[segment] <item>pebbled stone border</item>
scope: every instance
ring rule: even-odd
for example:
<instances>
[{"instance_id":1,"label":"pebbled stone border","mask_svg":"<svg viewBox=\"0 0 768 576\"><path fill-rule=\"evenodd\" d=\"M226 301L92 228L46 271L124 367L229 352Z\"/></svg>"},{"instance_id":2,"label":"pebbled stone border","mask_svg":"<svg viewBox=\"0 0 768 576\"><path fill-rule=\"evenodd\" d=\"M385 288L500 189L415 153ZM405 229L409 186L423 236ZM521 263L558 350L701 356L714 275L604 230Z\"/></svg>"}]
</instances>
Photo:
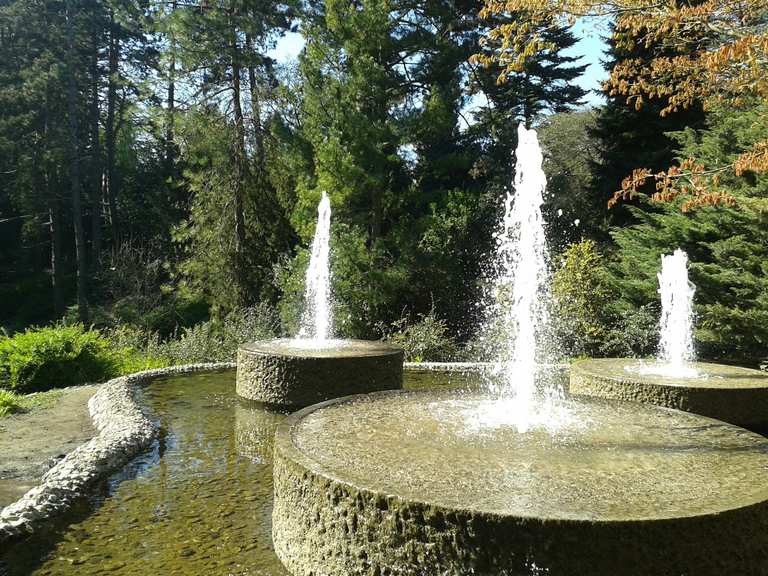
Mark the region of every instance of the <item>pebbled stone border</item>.
<instances>
[{"instance_id":1,"label":"pebbled stone border","mask_svg":"<svg viewBox=\"0 0 768 576\"><path fill-rule=\"evenodd\" d=\"M71 452L43 476L40 483L15 502L0 510L0 543L34 532L44 521L67 510L77 498L82 497L93 482L118 468L148 446L156 436L158 427L138 401L139 387L159 377L207 371L211 372L234 369L236 363L218 363L192 364L144 371L113 379L101 385L89 402L89 411L98 435Z\"/></svg>"}]
</instances>

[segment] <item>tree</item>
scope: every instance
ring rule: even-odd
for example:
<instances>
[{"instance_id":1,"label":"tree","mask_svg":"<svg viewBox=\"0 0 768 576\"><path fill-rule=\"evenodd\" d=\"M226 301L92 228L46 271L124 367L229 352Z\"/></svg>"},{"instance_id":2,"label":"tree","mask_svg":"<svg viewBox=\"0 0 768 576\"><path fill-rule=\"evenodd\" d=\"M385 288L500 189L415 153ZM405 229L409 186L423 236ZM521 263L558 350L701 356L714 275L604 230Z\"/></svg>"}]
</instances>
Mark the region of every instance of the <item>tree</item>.
<instances>
[{"instance_id":1,"label":"tree","mask_svg":"<svg viewBox=\"0 0 768 576\"><path fill-rule=\"evenodd\" d=\"M598 144L592 135L599 114L595 109L554 114L544 119L538 128L539 141L544 155L543 168L547 177L547 192L544 208L546 221L550 223L548 237L551 248L560 251L568 244L584 237L606 240L608 220L605 198L595 193L595 178L591 168L602 160Z\"/></svg>"},{"instance_id":2,"label":"tree","mask_svg":"<svg viewBox=\"0 0 768 576\"><path fill-rule=\"evenodd\" d=\"M187 166L184 172L192 197L189 217L175 237L185 245L187 261L180 268L212 301L216 310L225 310L254 303L269 293L271 270L279 252L286 247L285 218L266 175L260 92L272 82L272 60L264 54L290 25L291 7L279 2L256 2L231 0L223 3L179 6L169 16L168 30L172 32L177 56L174 62L179 65L175 78L183 75L194 95L193 106L187 116L182 155ZM227 263L219 272L219 280L208 285L209 265L215 261Z\"/></svg>"},{"instance_id":3,"label":"tree","mask_svg":"<svg viewBox=\"0 0 768 576\"><path fill-rule=\"evenodd\" d=\"M488 67L473 65L472 88L478 99L486 102L473 113L476 121L469 129L483 146L483 153L475 168L475 172L484 178L497 200L495 211L499 211L505 188L512 180L514 164L514 151L517 145L517 126L521 121L527 126L538 125L551 135L563 129L573 135L569 142L585 144L585 139L571 130L580 117L565 115L580 105L586 92L573 81L584 72L586 66L577 64L578 57L565 56L562 52L577 43L575 37L565 28L555 27L542 32L550 42L548 48L533 56L518 70L506 73L500 77ZM551 221L565 222L557 211L572 212L563 208L574 200L565 197L576 188L550 187L546 208ZM484 21L485 30L521 19L522 14L496 14ZM472 61L482 63L498 46L485 42L482 53L473 56ZM578 215L568 213L569 224L578 218L592 221L588 214ZM554 176L557 170L551 161L558 157L556 153L550 157L548 176ZM566 241L564 235L554 239L561 249ZM554 152L557 145L550 139L550 149ZM561 225L556 229L565 231ZM559 120L551 120L552 115Z\"/></svg>"},{"instance_id":4,"label":"tree","mask_svg":"<svg viewBox=\"0 0 768 576\"><path fill-rule=\"evenodd\" d=\"M592 165L596 201L601 204L606 223L619 226L631 222L631 216L621 203L607 209L607 203L621 187L622 181L637 167L643 167L655 172L663 170L674 162L677 143L668 133L681 130L686 127L698 128L703 125L704 114L699 104L662 115L664 103L656 99L647 101L640 107L628 106L624 96L613 93L609 87L604 87L603 93L607 103L599 109L595 125L589 132L599 150L598 157ZM604 63L607 71L611 72L627 60L651 62L654 56L654 51L643 46L635 46L631 49L619 47L613 38L608 38L607 59ZM651 181L636 190L650 196L656 191Z\"/></svg>"},{"instance_id":5,"label":"tree","mask_svg":"<svg viewBox=\"0 0 768 576\"><path fill-rule=\"evenodd\" d=\"M661 101L661 114L666 114L701 103L708 107L724 102L735 107L768 96L768 85L763 80L768 68L768 31L766 24L768 5L763 1L743 3L712 0L678 3L657 3L646 0L621 0L608 4L595 0L566 0L554 3L543 3L533 0L486 0L482 14L488 17L501 14L524 13L526 18L498 26L489 32L487 41L498 43L502 49L478 58L487 64L499 63L503 74L520 71L532 56L552 46L540 31L552 25L573 24L577 17L615 17L613 36L618 48L631 51L640 46L652 52L652 59L629 58L614 66L608 84L611 94L624 97L628 104L640 108L649 100ZM650 177L656 182L655 200L670 201L679 196L685 196L682 209L709 204L732 203L734 199L720 184L722 174L729 171L737 176L747 171L762 172L768 170L768 142L761 140L755 142L732 162L706 167L694 159L683 159L680 165L654 174L650 169L639 168L624 181L614 200L631 197Z\"/></svg>"},{"instance_id":6,"label":"tree","mask_svg":"<svg viewBox=\"0 0 768 576\"><path fill-rule=\"evenodd\" d=\"M655 211L632 206L631 211L640 223L612 232L618 248L614 273L624 306L634 307L658 300L656 275L661 255L679 247L689 253L691 281L696 285L695 308L697 315L696 338L702 354L709 358L722 358L756 363L764 358L768 334L768 271L765 265L768 260L768 229L765 224L768 207L768 179L763 175L746 173L741 176L723 175L723 183L738 200L738 207L700 207L694 217L679 210L682 198ZM711 112L705 130L688 129L676 134L680 157L696 156L703 162L733 162L754 142L768 137L768 128L761 120L766 112L766 103L755 103L751 111L716 109Z\"/></svg>"}]
</instances>

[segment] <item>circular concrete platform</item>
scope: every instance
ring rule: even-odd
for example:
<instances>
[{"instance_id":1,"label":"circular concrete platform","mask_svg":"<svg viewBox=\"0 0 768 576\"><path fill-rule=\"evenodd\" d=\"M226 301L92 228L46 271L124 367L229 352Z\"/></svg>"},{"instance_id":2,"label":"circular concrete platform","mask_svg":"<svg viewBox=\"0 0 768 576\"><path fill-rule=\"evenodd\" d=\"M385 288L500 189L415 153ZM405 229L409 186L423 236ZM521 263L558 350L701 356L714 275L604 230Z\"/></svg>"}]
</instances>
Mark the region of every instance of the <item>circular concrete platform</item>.
<instances>
[{"instance_id":1,"label":"circular concrete platform","mask_svg":"<svg viewBox=\"0 0 768 576\"><path fill-rule=\"evenodd\" d=\"M768 565L768 440L740 428L688 413L641 404L586 398L568 400L561 411L558 431L538 428L522 434L492 411L497 402L480 393L459 394L449 391L398 391L345 398L309 407L289 417L279 426L275 437L273 535L275 551L294 576L410 575L415 576L586 575L720 576L724 574L763 575Z\"/></svg>"},{"instance_id":2,"label":"circular concrete platform","mask_svg":"<svg viewBox=\"0 0 768 576\"><path fill-rule=\"evenodd\" d=\"M251 343L241 346L238 351L236 388L237 394L245 398L275 405L299 407L352 394L402 388L403 356L402 349L373 341L349 340L332 340L320 347L313 347L311 341L291 339L279 339Z\"/></svg>"},{"instance_id":3,"label":"circular concrete platform","mask_svg":"<svg viewBox=\"0 0 768 576\"><path fill-rule=\"evenodd\" d=\"M570 394L592 396L650 403L704 415L760 432L768 432L768 373L740 367L706 363L692 363L688 365L699 373L698 377L678 378L648 373L650 362L629 358L612 359L589 359L575 362L571 367L570 378Z\"/></svg>"}]
</instances>

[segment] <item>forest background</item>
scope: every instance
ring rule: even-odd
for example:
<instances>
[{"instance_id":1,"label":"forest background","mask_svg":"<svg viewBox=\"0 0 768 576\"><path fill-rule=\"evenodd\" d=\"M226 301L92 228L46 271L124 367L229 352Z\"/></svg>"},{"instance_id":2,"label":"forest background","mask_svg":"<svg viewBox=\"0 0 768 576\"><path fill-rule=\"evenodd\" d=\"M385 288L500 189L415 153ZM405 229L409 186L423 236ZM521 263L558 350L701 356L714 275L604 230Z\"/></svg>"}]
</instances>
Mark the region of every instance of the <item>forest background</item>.
<instances>
[{"instance_id":1,"label":"forest background","mask_svg":"<svg viewBox=\"0 0 768 576\"><path fill-rule=\"evenodd\" d=\"M0 341L0 364L15 335L49 325L77 340L92 326L118 350L137 350L161 363L231 358L239 340L295 333L302 304L303 279L321 191L328 191L333 206L332 257L337 336L391 339L405 345L410 360L478 358L479 303L487 290L487 272L506 187L512 183L518 122L538 129L549 183L545 208L553 257L553 314L565 356L648 355L655 351L659 304L656 275L662 254L681 248L689 253L691 280L696 284L697 344L701 357L758 366L768 358L768 180L757 167L722 172L768 138L765 100L746 90L741 101L693 97L681 102L674 91L657 91L644 99L617 82L603 85L604 104L589 107L577 81L586 68L570 50L577 41L566 21L542 22L521 8L458 0L333 0L305 4L264 0L1 0L0 5L0 320L6 344ZM600 14L608 47L603 64L613 79L632 69L651 69L661 52L679 60L703 50L701 37L667 43L661 31L629 43L616 15ZM718 197L698 190L698 203L655 185L651 176L672 166L707 176L714 165ZM271 56L279 38L299 31L305 43L296 61L279 63ZM527 22L523 31L536 41L523 47L496 33ZM525 51L525 57L503 70L496 65L507 48ZM765 32L766 6L758 1L757 28Z\"/></svg>"}]
</instances>

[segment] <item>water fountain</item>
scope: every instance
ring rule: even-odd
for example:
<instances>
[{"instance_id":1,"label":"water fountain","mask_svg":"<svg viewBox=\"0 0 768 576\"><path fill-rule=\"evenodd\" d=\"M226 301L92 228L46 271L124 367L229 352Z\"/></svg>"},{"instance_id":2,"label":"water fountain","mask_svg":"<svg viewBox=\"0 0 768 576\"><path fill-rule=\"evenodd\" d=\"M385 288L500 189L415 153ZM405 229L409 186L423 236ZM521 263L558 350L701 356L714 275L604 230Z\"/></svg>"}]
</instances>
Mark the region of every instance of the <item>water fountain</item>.
<instances>
[{"instance_id":1,"label":"water fountain","mask_svg":"<svg viewBox=\"0 0 768 576\"><path fill-rule=\"evenodd\" d=\"M500 270L509 272L498 281L496 310L511 333L500 349L496 384L485 392L447 390L389 391L328 401L299 411L280 424L275 435L273 541L277 555L294 576L397 574L413 576L612 575L763 574L768 558L768 440L745 430L697 415L654 406L596 398L564 399L539 380L545 310L540 305L546 270L540 206L544 183L536 134L520 126L515 198L509 198L499 243ZM514 317L499 313L509 305L518 312Z\"/></svg>"},{"instance_id":2,"label":"water fountain","mask_svg":"<svg viewBox=\"0 0 768 576\"><path fill-rule=\"evenodd\" d=\"M333 338L333 328L330 259L330 232L331 210L329 197L324 192L318 206L318 218L306 275L304 308L298 337L248 343L238 348L236 393L245 398L280 406L305 406L330 399L357 393L402 388L403 350L378 342Z\"/></svg>"},{"instance_id":3,"label":"water fountain","mask_svg":"<svg viewBox=\"0 0 768 576\"><path fill-rule=\"evenodd\" d=\"M570 390L575 394L641 401L701 414L761 432L768 432L768 374L757 370L695 361L693 300L695 287L688 278L688 256L678 248L672 255L663 255L661 259L661 271L658 275L659 291L662 307L659 325L659 354L651 361L627 359L594 359L579 361L572 366Z\"/></svg>"}]
</instances>

